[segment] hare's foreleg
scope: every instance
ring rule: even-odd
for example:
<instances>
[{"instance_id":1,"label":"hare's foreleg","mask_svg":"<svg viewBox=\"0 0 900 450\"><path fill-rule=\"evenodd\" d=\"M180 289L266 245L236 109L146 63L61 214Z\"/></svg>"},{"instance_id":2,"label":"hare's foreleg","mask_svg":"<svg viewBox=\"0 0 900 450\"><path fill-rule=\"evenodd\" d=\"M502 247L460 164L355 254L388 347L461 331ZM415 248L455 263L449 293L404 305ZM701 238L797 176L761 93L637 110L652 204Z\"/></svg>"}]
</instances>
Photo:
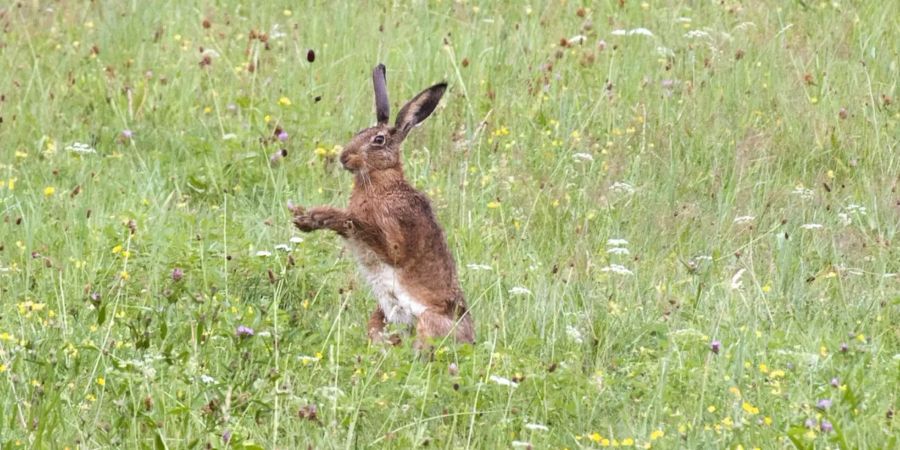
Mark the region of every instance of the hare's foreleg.
<instances>
[{"instance_id":1,"label":"hare's foreleg","mask_svg":"<svg viewBox=\"0 0 900 450\"><path fill-rule=\"evenodd\" d=\"M350 224L350 215L344 210L328 206L321 206L308 209L295 215L293 222L301 231L308 232L321 229L328 229L336 232L341 235L346 235L348 231L353 227Z\"/></svg>"},{"instance_id":2,"label":"hare's foreleg","mask_svg":"<svg viewBox=\"0 0 900 450\"><path fill-rule=\"evenodd\" d=\"M402 342L400 336L396 334L385 335L384 333L386 322L386 317L380 305L372 312L367 325L369 339L374 343L389 343L392 345L398 345Z\"/></svg>"}]
</instances>

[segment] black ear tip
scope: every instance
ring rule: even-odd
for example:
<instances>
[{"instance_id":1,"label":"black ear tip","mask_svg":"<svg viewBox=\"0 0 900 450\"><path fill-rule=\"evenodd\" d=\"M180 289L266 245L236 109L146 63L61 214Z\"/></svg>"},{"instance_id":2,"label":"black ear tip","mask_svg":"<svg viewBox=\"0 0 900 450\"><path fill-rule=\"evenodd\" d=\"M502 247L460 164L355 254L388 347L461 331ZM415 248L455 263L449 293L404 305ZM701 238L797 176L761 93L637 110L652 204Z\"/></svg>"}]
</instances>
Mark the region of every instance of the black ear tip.
<instances>
[{"instance_id":1,"label":"black ear tip","mask_svg":"<svg viewBox=\"0 0 900 450\"><path fill-rule=\"evenodd\" d=\"M438 91L444 92L448 86L448 83L444 81L443 81L433 86L433 89L440 90Z\"/></svg>"},{"instance_id":2,"label":"black ear tip","mask_svg":"<svg viewBox=\"0 0 900 450\"><path fill-rule=\"evenodd\" d=\"M381 73L383 76L386 72L386 68L384 64L383 63L378 63L374 69L374 72L381 72Z\"/></svg>"}]
</instances>

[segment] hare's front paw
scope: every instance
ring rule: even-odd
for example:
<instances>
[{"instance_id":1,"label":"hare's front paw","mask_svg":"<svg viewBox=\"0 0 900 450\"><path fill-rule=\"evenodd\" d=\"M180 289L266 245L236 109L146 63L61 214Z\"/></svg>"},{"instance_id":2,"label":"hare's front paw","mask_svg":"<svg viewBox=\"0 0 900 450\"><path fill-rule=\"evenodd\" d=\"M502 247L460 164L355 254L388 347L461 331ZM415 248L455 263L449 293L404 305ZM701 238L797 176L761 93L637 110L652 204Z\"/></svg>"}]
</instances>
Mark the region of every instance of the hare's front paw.
<instances>
[{"instance_id":1,"label":"hare's front paw","mask_svg":"<svg viewBox=\"0 0 900 450\"><path fill-rule=\"evenodd\" d=\"M307 232L319 229L331 229L339 232L343 231L348 220L346 214L339 210L329 207L315 207L307 210L303 213L295 215L293 222L301 231Z\"/></svg>"},{"instance_id":2,"label":"hare's front paw","mask_svg":"<svg viewBox=\"0 0 900 450\"><path fill-rule=\"evenodd\" d=\"M310 232L320 228L313 220L308 214L300 214L302 215L297 215L293 218L293 222L297 228L304 232Z\"/></svg>"}]
</instances>

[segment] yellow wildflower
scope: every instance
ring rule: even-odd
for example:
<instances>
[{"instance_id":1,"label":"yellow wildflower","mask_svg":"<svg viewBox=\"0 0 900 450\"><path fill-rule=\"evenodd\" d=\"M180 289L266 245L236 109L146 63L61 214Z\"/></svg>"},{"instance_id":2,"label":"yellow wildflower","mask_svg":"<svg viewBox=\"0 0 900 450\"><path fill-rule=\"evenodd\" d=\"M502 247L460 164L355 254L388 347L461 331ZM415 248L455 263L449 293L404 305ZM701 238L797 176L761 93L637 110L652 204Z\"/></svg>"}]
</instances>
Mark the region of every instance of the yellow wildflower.
<instances>
[{"instance_id":1,"label":"yellow wildflower","mask_svg":"<svg viewBox=\"0 0 900 450\"><path fill-rule=\"evenodd\" d=\"M45 187L43 192L45 196L49 197L55 194L55 187L49 186L47 187Z\"/></svg>"},{"instance_id":2,"label":"yellow wildflower","mask_svg":"<svg viewBox=\"0 0 900 450\"><path fill-rule=\"evenodd\" d=\"M751 403L745 401L742 405L742 409L746 412L751 415L754 415L759 413L759 409L751 404Z\"/></svg>"},{"instance_id":3,"label":"yellow wildflower","mask_svg":"<svg viewBox=\"0 0 900 450\"><path fill-rule=\"evenodd\" d=\"M292 103L290 99L287 97L283 96L279 98L278 103L279 105L284 106L290 106Z\"/></svg>"}]
</instances>

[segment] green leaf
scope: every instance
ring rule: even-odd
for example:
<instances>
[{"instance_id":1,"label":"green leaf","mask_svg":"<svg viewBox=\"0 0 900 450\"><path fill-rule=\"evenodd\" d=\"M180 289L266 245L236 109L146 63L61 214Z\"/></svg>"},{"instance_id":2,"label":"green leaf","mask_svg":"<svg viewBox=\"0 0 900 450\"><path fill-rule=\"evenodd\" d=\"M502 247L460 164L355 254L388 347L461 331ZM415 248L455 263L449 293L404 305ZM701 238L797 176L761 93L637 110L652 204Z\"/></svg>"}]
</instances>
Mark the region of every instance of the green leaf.
<instances>
[{"instance_id":1,"label":"green leaf","mask_svg":"<svg viewBox=\"0 0 900 450\"><path fill-rule=\"evenodd\" d=\"M167 450L167 447L168 448L164 442L160 433L158 429L155 434L154 441L155 449L158 450Z\"/></svg>"},{"instance_id":2,"label":"green leaf","mask_svg":"<svg viewBox=\"0 0 900 450\"><path fill-rule=\"evenodd\" d=\"M102 305L101 305L98 311L97 324L98 326L102 326L106 319L106 305L104 304Z\"/></svg>"},{"instance_id":3,"label":"green leaf","mask_svg":"<svg viewBox=\"0 0 900 450\"><path fill-rule=\"evenodd\" d=\"M806 450L810 449L810 446L805 444L803 435L805 434L806 430L801 427L793 427L788 430L787 436L790 441L791 441L798 450Z\"/></svg>"}]
</instances>

